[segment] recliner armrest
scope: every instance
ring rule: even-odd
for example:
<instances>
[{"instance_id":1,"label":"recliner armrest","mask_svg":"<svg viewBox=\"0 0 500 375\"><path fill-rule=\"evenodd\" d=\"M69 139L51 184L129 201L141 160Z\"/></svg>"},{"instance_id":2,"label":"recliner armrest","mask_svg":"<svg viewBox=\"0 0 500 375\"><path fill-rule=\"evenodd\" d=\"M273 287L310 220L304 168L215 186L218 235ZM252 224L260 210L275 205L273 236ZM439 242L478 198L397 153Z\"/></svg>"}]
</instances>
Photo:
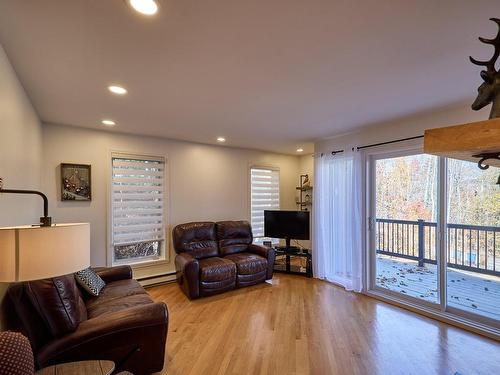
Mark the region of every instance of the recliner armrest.
<instances>
[{"instance_id":1,"label":"recliner armrest","mask_svg":"<svg viewBox=\"0 0 500 375\"><path fill-rule=\"evenodd\" d=\"M103 279L105 283L108 283L120 280L128 279L132 279L132 268L128 265L120 265L122 266L108 267L99 267L93 268L96 273Z\"/></svg>"},{"instance_id":2,"label":"recliner armrest","mask_svg":"<svg viewBox=\"0 0 500 375\"><path fill-rule=\"evenodd\" d=\"M270 251L274 252L275 251L271 248L265 246L254 244L250 244L248 247L248 251L255 254L259 255L267 259Z\"/></svg>"},{"instance_id":3,"label":"recliner armrest","mask_svg":"<svg viewBox=\"0 0 500 375\"><path fill-rule=\"evenodd\" d=\"M199 264L198 260L191 255L185 252L176 255L175 259L176 273L177 280L181 287L185 293L190 299L194 299L199 297Z\"/></svg>"},{"instance_id":4,"label":"recliner armrest","mask_svg":"<svg viewBox=\"0 0 500 375\"><path fill-rule=\"evenodd\" d=\"M255 244L250 244L248 247L248 251L257 255L259 255L267 259L268 263L268 265L266 279L272 279L273 274L273 270L275 258L275 253L274 249L259 245Z\"/></svg>"},{"instance_id":5,"label":"recliner armrest","mask_svg":"<svg viewBox=\"0 0 500 375\"><path fill-rule=\"evenodd\" d=\"M124 350L117 349L119 345L142 346L148 345L148 340L158 340L165 342L168 328L168 311L166 306L162 301L133 307L116 312L104 314L81 323L75 332L53 340L40 349L36 356L38 365L42 367L56 363L79 360L102 358L120 360ZM162 351L161 347L162 343L156 341L155 345ZM148 349L141 346L141 350Z\"/></svg>"}]
</instances>

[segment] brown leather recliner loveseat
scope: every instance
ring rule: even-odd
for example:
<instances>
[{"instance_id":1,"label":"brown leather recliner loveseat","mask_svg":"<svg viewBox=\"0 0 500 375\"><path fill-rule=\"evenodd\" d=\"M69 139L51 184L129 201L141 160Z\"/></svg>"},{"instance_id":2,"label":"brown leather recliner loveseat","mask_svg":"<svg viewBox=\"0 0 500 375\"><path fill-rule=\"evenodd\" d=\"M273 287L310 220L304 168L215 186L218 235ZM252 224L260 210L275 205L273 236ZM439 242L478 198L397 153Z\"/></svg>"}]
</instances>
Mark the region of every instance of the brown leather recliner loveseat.
<instances>
[{"instance_id":1,"label":"brown leather recliner loveseat","mask_svg":"<svg viewBox=\"0 0 500 375\"><path fill-rule=\"evenodd\" d=\"M20 331L29 338L35 357L36 367L41 368L60 363L87 360L111 360L115 362L116 370L127 370L136 375L152 373L163 370L168 322L168 313L166 305L161 302L155 303L137 281L132 279L132 269L128 266L96 269L96 273L107 283L98 297L91 297L81 290L72 274L48 279L13 284L8 288L7 299L10 329Z\"/></svg>"},{"instance_id":2,"label":"brown leather recliner loveseat","mask_svg":"<svg viewBox=\"0 0 500 375\"><path fill-rule=\"evenodd\" d=\"M273 249L253 244L253 237L250 224L246 221L222 221L220 222L194 222L177 225L173 230L173 237L174 247L177 254L175 260L177 280L185 294L191 299L207 296L237 288L253 285L272 278L275 253Z\"/></svg>"}]
</instances>

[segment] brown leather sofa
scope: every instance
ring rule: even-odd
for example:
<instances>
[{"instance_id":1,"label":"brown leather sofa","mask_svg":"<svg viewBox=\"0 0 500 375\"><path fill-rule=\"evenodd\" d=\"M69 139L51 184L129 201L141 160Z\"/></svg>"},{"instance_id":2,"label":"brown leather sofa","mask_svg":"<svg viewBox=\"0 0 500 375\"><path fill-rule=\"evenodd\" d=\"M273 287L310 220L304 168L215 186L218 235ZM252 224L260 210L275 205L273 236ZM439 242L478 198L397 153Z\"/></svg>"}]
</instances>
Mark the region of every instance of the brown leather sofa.
<instances>
[{"instance_id":1,"label":"brown leather sofa","mask_svg":"<svg viewBox=\"0 0 500 375\"><path fill-rule=\"evenodd\" d=\"M127 370L136 375L152 373L163 370L168 322L168 312L165 303L155 303L137 281L132 279L132 270L128 265L118 267L95 269L106 284L98 297L92 297L80 289L72 274L49 279L13 284L8 288L7 299L11 312L10 327L20 331L29 338L34 353L37 369L60 363L75 361L99 359L115 361L116 370Z\"/></svg>"},{"instance_id":2,"label":"brown leather sofa","mask_svg":"<svg viewBox=\"0 0 500 375\"><path fill-rule=\"evenodd\" d=\"M211 222L194 222L177 225L173 230L173 237L174 247L177 254L175 260L177 280L184 293L191 299L207 296L237 288L253 285L272 278L275 253L273 249L253 244L253 237L250 224L246 221L222 221L217 223Z\"/></svg>"}]
</instances>

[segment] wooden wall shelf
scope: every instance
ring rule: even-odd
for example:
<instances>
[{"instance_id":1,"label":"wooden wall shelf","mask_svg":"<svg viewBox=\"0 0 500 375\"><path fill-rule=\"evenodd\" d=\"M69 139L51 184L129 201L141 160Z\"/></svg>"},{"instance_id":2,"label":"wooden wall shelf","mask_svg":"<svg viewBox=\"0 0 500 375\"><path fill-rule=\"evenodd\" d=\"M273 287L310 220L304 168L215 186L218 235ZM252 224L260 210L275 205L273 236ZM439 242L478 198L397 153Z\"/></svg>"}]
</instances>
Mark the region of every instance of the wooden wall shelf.
<instances>
[{"instance_id":1,"label":"wooden wall shelf","mask_svg":"<svg viewBox=\"0 0 500 375\"><path fill-rule=\"evenodd\" d=\"M426 130L424 138L424 152L430 154L463 160L474 162L478 162L480 158L472 156L485 153L495 153L500 152L500 118L483 121L453 126ZM488 160L483 164L500 167L500 160Z\"/></svg>"}]
</instances>

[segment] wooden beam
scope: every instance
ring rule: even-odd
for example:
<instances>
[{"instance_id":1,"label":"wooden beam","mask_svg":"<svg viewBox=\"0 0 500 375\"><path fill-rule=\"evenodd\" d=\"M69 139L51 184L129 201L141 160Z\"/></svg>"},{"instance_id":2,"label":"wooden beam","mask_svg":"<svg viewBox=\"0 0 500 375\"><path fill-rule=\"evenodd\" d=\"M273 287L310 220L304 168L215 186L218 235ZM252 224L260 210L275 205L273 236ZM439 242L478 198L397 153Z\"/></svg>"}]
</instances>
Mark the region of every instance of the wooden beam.
<instances>
[{"instance_id":1,"label":"wooden beam","mask_svg":"<svg viewBox=\"0 0 500 375\"><path fill-rule=\"evenodd\" d=\"M430 154L463 160L476 162L480 159L472 156L483 153L487 153L500 152L500 118L489 120L440 128L426 130L424 138L424 152ZM500 167L500 161L493 160L489 160L484 163L493 166Z\"/></svg>"}]
</instances>

